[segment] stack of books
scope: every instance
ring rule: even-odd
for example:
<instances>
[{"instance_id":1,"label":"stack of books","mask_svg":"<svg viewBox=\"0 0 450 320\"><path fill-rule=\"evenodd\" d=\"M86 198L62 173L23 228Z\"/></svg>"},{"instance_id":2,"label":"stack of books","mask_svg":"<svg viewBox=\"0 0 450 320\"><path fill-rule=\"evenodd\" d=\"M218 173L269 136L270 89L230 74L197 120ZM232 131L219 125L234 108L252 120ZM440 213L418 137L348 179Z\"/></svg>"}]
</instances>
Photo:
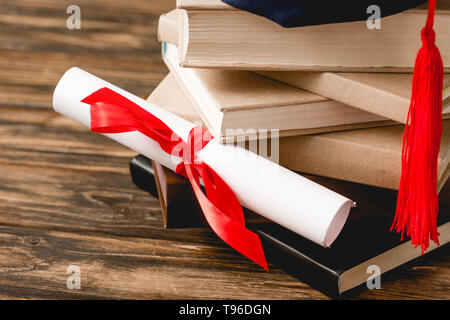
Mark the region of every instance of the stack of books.
<instances>
[{"instance_id":1,"label":"stack of books","mask_svg":"<svg viewBox=\"0 0 450 320\"><path fill-rule=\"evenodd\" d=\"M149 101L190 121L200 123L223 143L241 143L254 152L272 151L262 155L355 201L359 207L352 210L344 229L331 248L324 248L251 212L245 211L247 224L261 237L268 261L333 297L342 297L367 287L372 265L386 274L421 257L421 251L389 230L395 214L396 194L399 185L401 170L402 136L410 102L412 72L416 52L420 45L420 32L426 18L426 9L420 7L383 19L381 30L369 30L364 22L356 22L285 29L262 17L233 8L218 0L178 0L176 9L160 16L158 37L162 45L162 57L170 72L149 97ZM205 223L188 181L140 155L131 161L132 177L137 185L159 196L166 228L200 226ZM426 254L444 246L450 241L450 185L446 182L450 175L450 24L450 1L440 1L437 8L435 27L444 65L443 118L443 132L438 163L438 185L440 204L438 222L441 246L430 245Z\"/></svg>"}]
</instances>

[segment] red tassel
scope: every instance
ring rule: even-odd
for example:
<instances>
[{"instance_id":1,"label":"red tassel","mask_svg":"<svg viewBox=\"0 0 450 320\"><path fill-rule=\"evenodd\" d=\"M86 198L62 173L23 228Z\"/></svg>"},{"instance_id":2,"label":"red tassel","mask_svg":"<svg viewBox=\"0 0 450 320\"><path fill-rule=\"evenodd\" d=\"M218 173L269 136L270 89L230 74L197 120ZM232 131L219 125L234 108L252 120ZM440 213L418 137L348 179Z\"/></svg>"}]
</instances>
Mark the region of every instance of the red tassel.
<instances>
[{"instance_id":1,"label":"red tassel","mask_svg":"<svg viewBox=\"0 0 450 320\"><path fill-rule=\"evenodd\" d=\"M440 53L435 44L435 33L433 29L435 6L435 0L429 0L427 24L422 30L422 38L423 46L419 51L416 59L413 78L411 102L403 138L402 163L402 171L395 219L391 229L395 228L397 233L401 232L403 241L405 229L414 247L421 246L423 253L429 246L430 237L438 246L439 242L437 228L438 203L437 186L437 166L442 130L442 101L443 79L443 65Z\"/></svg>"}]
</instances>

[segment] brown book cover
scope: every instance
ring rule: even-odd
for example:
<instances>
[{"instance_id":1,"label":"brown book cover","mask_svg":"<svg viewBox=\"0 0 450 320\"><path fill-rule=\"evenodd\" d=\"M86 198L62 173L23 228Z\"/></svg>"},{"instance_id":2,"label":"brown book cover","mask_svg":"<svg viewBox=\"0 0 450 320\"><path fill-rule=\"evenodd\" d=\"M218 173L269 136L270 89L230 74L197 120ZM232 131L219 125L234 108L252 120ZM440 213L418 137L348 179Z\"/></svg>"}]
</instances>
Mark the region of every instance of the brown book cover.
<instances>
[{"instance_id":1,"label":"brown book cover","mask_svg":"<svg viewBox=\"0 0 450 320\"><path fill-rule=\"evenodd\" d=\"M329 98L346 104L381 116L402 123L406 122L408 112L410 104L412 80L412 74L355 73L311 72L264 72L258 72L263 75L282 82ZM443 88L443 118L450 118L450 74L445 74Z\"/></svg>"},{"instance_id":2,"label":"brown book cover","mask_svg":"<svg viewBox=\"0 0 450 320\"><path fill-rule=\"evenodd\" d=\"M398 190L401 172L401 159L403 125L385 127L354 130L346 130L332 133L285 137L279 138L279 161L281 165L291 170L390 189ZM162 82L149 97L149 101L193 122L200 121L200 117L191 101L170 74ZM443 135L439 160L438 186L440 190L450 174L449 164L450 160L450 120L443 120ZM208 122L202 122L208 127Z\"/></svg>"}]
</instances>

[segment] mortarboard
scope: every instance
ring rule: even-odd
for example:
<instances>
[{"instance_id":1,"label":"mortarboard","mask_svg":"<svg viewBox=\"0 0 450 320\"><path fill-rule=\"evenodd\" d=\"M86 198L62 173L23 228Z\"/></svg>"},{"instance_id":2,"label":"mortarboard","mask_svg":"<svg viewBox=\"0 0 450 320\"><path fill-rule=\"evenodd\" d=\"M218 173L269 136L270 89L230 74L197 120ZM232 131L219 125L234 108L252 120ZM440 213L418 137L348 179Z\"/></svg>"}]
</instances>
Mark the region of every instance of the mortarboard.
<instances>
[{"instance_id":1,"label":"mortarboard","mask_svg":"<svg viewBox=\"0 0 450 320\"><path fill-rule=\"evenodd\" d=\"M435 44L435 33L433 29L436 0L429 0L428 5L428 14L426 22L421 34L423 44L418 53L415 63L412 87L411 102L403 138L402 163L402 172L398 196L396 214L392 228L403 235L410 236L414 246L421 246L423 253L429 245L429 238L439 245L437 226L438 205L437 190L437 162L442 132L442 107L443 65L439 51ZM333 0L221 0L231 6L263 16L285 27L294 27L366 20L369 16L367 10L369 6L376 5L380 8L381 17L392 15L410 9L426 2L422 0L343 0L339 1Z\"/></svg>"},{"instance_id":2,"label":"mortarboard","mask_svg":"<svg viewBox=\"0 0 450 320\"><path fill-rule=\"evenodd\" d=\"M224 2L236 8L254 13L270 19L284 27L295 27L355 21L362 21L367 20L368 16L367 9L374 4L380 8L381 17L392 15L418 6L428 1L425 0L342 0L338 1L334 0L221 0Z\"/></svg>"}]
</instances>

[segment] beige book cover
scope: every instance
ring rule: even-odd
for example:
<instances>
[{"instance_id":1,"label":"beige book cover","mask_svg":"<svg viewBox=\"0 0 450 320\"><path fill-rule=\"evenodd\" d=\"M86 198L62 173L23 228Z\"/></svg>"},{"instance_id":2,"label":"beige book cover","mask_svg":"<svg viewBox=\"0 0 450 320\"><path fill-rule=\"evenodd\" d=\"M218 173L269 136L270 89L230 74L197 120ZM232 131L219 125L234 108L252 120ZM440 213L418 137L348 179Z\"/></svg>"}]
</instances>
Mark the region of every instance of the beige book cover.
<instances>
[{"instance_id":1,"label":"beige book cover","mask_svg":"<svg viewBox=\"0 0 450 320\"><path fill-rule=\"evenodd\" d=\"M279 139L279 160L281 165L291 170L380 187L394 190L398 189L401 171L401 158L403 125L355 130L305 136L283 137ZM151 95L152 102L184 118L194 122L202 120L192 103L190 98L186 95L172 75L168 75ZM450 120L443 120L443 136L439 161L438 185L440 190L450 175L449 165L450 157Z\"/></svg>"},{"instance_id":2,"label":"beige book cover","mask_svg":"<svg viewBox=\"0 0 450 320\"><path fill-rule=\"evenodd\" d=\"M288 137L280 141L280 164L293 170L369 185L390 189L398 190L401 173L401 161L403 126L391 126L382 128L366 129L309 136L295 137L296 139ZM441 143L441 150L438 161L438 187L440 191L449 176L450 146L450 120L443 120L443 135Z\"/></svg>"},{"instance_id":3,"label":"beige book cover","mask_svg":"<svg viewBox=\"0 0 450 320\"><path fill-rule=\"evenodd\" d=\"M173 77L172 74L168 74L157 87L150 95L148 99L150 101L154 104L165 109L166 110L194 123L197 122L201 122L200 116L196 111L189 99L177 83Z\"/></svg>"},{"instance_id":4,"label":"beige book cover","mask_svg":"<svg viewBox=\"0 0 450 320\"><path fill-rule=\"evenodd\" d=\"M363 73L344 73L322 72L257 72L263 75L291 85L329 98L396 121L405 124L410 104L412 80L412 74ZM450 74L445 74L444 78L443 105L443 118L450 118Z\"/></svg>"},{"instance_id":5,"label":"beige book cover","mask_svg":"<svg viewBox=\"0 0 450 320\"><path fill-rule=\"evenodd\" d=\"M220 0L177 0L176 3L177 4L177 8L189 10L238 10L233 7L225 3Z\"/></svg>"},{"instance_id":6,"label":"beige book cover","mask_svg":"<svg viewBox=\"0 0 450 320\"><path fill-rule=\"evenodd\" d=\"M255 132L255 139L259 130L277 131L280 136L287 136L335 131L339 130L388 125L394 123L384 118L308 92L246 71L183 68L179 66L176 47L169 44L163 44L163 58L174 77L192 101L213 135L217 138L228 139L234 136L248 136L249 131Z\"/></svg>"},{"instance_id":7,"label":"beige book cover","mask_svg":"<svg viewBox=\"0 0 450 320\"><path fill-rule=\"evenodd\" d=\"M295 28L284 28L263 17L239 10L235 10L217 0L201 1L178 1L179 15L179 25L178 42L180 63L186 67L228 68L233 69L260 70L330 71L363 72L412 72L417 51L421 47L420 32L423 27L426 11L422 9L414 9L382 19L382 27L376 31L368 29L365 21L333 24ZM437 44L441 51L445 69L450 73L450 13L448 5L436 11L435 26L437 37Z\"/></svg>"}]
</instances>

